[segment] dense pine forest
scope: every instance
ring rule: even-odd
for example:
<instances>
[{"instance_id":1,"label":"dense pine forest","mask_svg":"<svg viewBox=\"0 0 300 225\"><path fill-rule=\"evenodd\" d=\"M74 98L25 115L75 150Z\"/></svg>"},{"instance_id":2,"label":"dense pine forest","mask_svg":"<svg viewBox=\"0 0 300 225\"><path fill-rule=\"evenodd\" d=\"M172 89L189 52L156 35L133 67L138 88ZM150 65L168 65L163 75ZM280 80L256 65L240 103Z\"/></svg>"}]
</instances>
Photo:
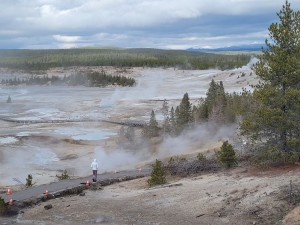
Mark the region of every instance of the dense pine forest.
<instances>
[{"instance_id":1,"label":"dense pine forest","mask_svg":"<svg viewBox=\"0 0 300 225\"><path fill-rule=\"evenodd\" d=\"M86 49L64 49L42 50L0 50L0 67L13 68L25 70L46 70L50 68L57 67L86 66L116 66L120 67L124 66L133 67L177 67L183 69L207 69L216 68L224 70L243 66L249 62L250 58L250 54L240 54L232 55L208 53L196 52L191 52L180 50L143 49Z\"/></svg>"}]
</instances>

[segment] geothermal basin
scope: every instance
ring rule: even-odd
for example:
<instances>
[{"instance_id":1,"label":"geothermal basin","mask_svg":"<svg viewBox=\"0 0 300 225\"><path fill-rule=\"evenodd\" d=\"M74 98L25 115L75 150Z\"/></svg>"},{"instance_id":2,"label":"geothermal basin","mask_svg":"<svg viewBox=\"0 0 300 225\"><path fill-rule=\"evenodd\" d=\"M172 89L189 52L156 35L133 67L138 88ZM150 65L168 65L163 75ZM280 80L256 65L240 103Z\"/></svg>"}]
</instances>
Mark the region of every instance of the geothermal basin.
<instances>
[{"instance_id":1,"label":"geothermal basin","mask_svg":"<svg viewBox=\"0 0 300 225\"><path fill-rule=\"evenodd\" d=\"M161 150L164 154L158 152L155 156L147 147L133 150L120 147L117 141L121 125L103 122L103 120L120 122L131 121L148 122L151 110L155 110L157 121L162 119L162 100L166 99L170 107L178 105L184 93L188 93L192 104L198 104L199 97L205 97L211 79L222 81L227 92L241 92L243 87L251 89L249 85L257 82L256 76L251 74L250 65L239 69L226 71L214 70L194 70L131 68L129 73L124 75L136 78L138 84L134 87L111 87L101 88L77 86L8 86L0 85L0 127L0 186L16 185L15 177L24 183L28 174L32 174L34 183L40 184L57 180L56 175L66 169L74 177L90 175L91 171L90 164L93 159L97 158L100 166L99 173L111 170L135 168L140 162L145 161L169 154L179 154L198 149L196 144L190 147L182 146L176 153L169 150L174 148L169 146L167 142L161 146ZM27 75L20 73L16 75L7 71L0 71L0 79ZM5 103L9 95L12 99L12 103ZM60 74L68 73L68 70L61 69ZM194 135L201 135L201 132L194 132ZM242 72L247 75L241 77ZM15 122L7 121L9 119Z\"/></svg>"}]
</instances>

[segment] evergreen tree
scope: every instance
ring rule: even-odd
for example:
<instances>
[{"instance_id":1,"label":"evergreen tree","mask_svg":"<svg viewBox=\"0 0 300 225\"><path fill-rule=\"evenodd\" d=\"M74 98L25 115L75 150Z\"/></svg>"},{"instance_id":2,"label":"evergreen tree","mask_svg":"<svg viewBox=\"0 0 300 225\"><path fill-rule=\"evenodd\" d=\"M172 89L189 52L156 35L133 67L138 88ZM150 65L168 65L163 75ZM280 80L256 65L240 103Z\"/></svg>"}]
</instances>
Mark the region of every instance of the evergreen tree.
<instances>
[{"instance_id":1,"label":"evergreen tree","mask_svg":"<svg viewBox=\"0 0 300 225\"><path fill-rule=\"evenodd\" d=\"M171 135L176 135L176 129L177 131L176 125L176 121L174 109L172 106L170 113L170 129Z\"/></svg>"},{"instance_id":2,"label":"evergreen tree","mask_svg":"<svg viewBox=\"0 0 300 225\"><path fill-rule=\"evenodd\" d=\"M10 96L8 96L8 98L6 102L9 103L13 102L12 101Z\"/></svg>"},{"instance_id":3,"label":"evergreen tree","mask_svg":"<svg viewBox=\"0 0 300 225\"><path fill-rule=\"evenodd\" d=\"M212 105L211 110L209 113L209 118L213 121L217 123L221 123L221 124L225 122L225 112L227 100L226 101L226 96L222 81L221 80L219 84L216 83L215 86L216 89L215 90L214 98L211 103Z\"/></svg>"},{"instance_id":4,"label":"evergreen tree","mask_svg":"<svg viewBox=\"0 0 300 225\"><path fill-rule=\"evenodd\" d=\"M291 8L290 4L287 0L278 14L280 23L272 23L269 28L269 34L270 40L266 40L267 49L264 49L259 61L254 67L254 71L262 81L256 88L253 94L257 104L254 113L248 116L243 122L241 127L243 135L248 135L255 140L261 140L264 145L272 144L278 149L285 152L294 151L299 151L300 143L300 119L299 115L300 109L300 11L294 12Z\"/></svg>"},{"instance_id":5,"label":"evergreen tree","mask_svg":"<svg viewBox=\"0 0 300 225\"><path fill-rule=\"evenodd\" d=\"M128 127L125 132L125 136L129 142L133 144L135 141L135 131L133 127Z\"/></svg>"},{"instance_id":6,"label":"evergreen tree","mask_svg":"<svg viewBox=\"0 0 300 225\"><path fill-rule=\"evenodd\" d=\"M236 164L236 155L232 145L228 143L228 141L223 142L223 143L219 152L217 152L217 160L219 164L223 165L228 168L231 167Z\"/></svg>"},{"instance_id":7,"label":"evergreen tree","mask_svg":"<svg viewBox=\"0 0 300 225\"><path fill-rule=\"evenodd\" d=\"M208 118L212 110L214 103L215 105L215 100L217 95L217 91L218 87L216 82L212 79L209 85L208 92L207 90L205 102L206 110L205 114L206 118Z\"/></svg>"},{"instance_id":8,"label":"evergreen tree","mask_svg":"<svg viewBox=\"0 0 300 225\"><path fill-rule=\"evenodd\" d=\"M206 97L201 105L200 104L199 110L200 114L200 118L205 119L210 119L216 122L219 122L224 123L225 121L225 116L226 102L227 102L226 98L226 94L224 89L223 82L217 83L212 79L209 85L209 87L206 93Z\"/></svg>"},{"instance_id":9,"label":"evergreen tree","mask_svg":"<svg viewBox=\"0 0 300 225\"><path fill-rule=\"evenodd\" d=\"M179 106L176 106L174 113L175 123L175 134L177 135L179 134L181 130L180 129L182 128L182 124L180 122L180 113Z\"/></svg>"},{"instance_id":10,"label":"evergreen tree","mask_svg":"<svg viewBox=\"0 0 300 225\"><path fill-rule=\"evenodd\" d=\"M169 110L168 101L167 103L166 98L163 103L162 108L161 110L164 117L163 128L163 132L166 133L170 133L171 129L170 121Z\"/></svg>"},{"instance_id":11,"label":"evergreen tree","mask_svg":"<svg viewBox=\"0 0 300 225\"><path fill-rule=\"evenodd\" d=\"M153 166L150 179L147 180L147 182L149 185L150 186L158 185L166 183L165 173L164 171L162 162L156 159L155 164Z\"/></svg>"},{"instance_id":12,"label":"evergreen tree","mask_svg":"<svg viewBox=\"0 0 300 225\"><path fill-rule=\"evenodd\" d=\"M189 100L189 98L188 93L185 93L183 97L179 106L177 108L176 106L175 115L178 132L180 132L187 127L190 126L193 120L192 110L192 106Z\"/></svg>"},{"instance_id":13,"label":"evergreen tree","mask_svg":"<svg viewBox=\"0 0 300 225\"><path fill-rule=\"evenodd\" d=\"M143 132L144 136L148 137L149 138L153 137L157 137L159 133L159 129L157 119L156 121L156 117L154 112L152 109L149 123L144 126Z\"/></svg>"},{"instance_id":14,"label":"evergreen tree","mask_svg":"<svg viewBox=\"0 0 300 225\"><path fill-rule=\"evenodd\" d=\"M193 105L192 109L192 113L193 121L196 123L199 119L199 111L197 107L198 106Z\"/></svg>"}]
</instances>

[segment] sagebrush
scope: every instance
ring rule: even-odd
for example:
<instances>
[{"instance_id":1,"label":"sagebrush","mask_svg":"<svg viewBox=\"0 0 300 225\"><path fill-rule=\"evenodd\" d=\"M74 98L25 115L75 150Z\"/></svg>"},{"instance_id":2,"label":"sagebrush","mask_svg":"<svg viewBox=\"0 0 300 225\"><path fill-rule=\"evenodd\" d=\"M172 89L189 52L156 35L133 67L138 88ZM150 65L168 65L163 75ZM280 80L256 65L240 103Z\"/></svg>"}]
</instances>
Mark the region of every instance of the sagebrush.
<instances>
[{"instance_id":1,"label":"sagebrush","mask_svg":"<svg viewBox=\"0 0 300 225\"><path fill-rule=\"evenodd\" d=\"M65 170L60 174L62 175L56 175L56 177L60 180L70 179L70 177L67 170Z\"/></svg>"}]
</instances>

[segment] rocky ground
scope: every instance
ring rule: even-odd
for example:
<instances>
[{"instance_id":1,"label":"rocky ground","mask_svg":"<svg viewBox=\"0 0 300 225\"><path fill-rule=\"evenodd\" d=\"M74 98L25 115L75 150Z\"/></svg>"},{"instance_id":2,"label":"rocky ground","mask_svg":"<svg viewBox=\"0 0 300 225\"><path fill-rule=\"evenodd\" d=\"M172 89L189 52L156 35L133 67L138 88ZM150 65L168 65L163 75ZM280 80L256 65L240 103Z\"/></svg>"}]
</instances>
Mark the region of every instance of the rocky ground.
<instances>
[{"instance_id":1,"label":"rocky ground","mask_svg":"<svg viewBox=\"0 0 300 225\"><path fill-rule=\"evenodd\" d=\"M148 178L142 178L135 180L114 184L97 191L87 190L84 196L68 196L51 200L24 210L17 218L5 218L1 224L106 224L179 224L212 224L249 225L253 224L272 225L295 225L300 223L300 208L296 207L299 199L297 189L300 183L299 176L300 166L292 166L260 171L256 169L239 167L229 170L224 170L213 173L199 174L195 176L182 178L176 177L168 177L168 184L149 188L146 182ZM294 195L290 195L290 182L292 182L292 191ZM46 210L45 206L51 204L52 208Z\"/></svg>"}]
</instances>

